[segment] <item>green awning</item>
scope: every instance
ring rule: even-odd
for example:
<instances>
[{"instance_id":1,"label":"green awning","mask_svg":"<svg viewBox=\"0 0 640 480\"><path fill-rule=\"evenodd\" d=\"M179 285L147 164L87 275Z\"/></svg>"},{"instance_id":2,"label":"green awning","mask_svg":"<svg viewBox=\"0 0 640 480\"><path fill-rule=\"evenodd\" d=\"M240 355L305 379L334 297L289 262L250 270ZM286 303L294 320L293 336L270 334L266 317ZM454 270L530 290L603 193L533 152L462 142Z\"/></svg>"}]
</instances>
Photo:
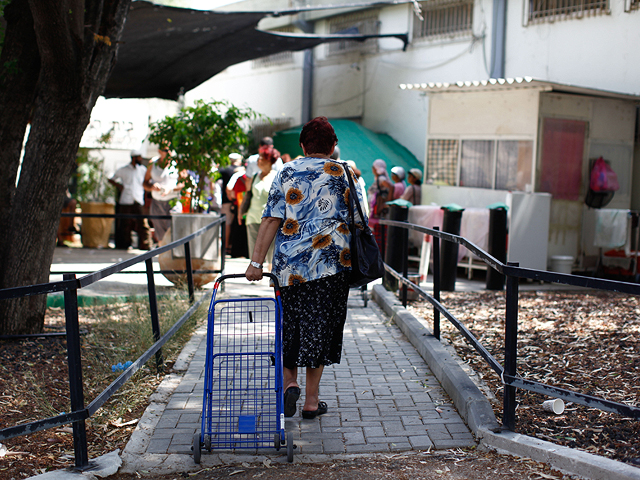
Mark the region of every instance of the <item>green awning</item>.
<instances>
[{"instance_id":1,"label":"green awning","mask_svg":"<svg viewBox=\"0 0 640 480\"><path fill-rule=\"evenodd\" d=\"M361 171L367 186L371 185L374 180L372 165L376 159L382 159L386 162L388 173L393 166L402 166L406 172L413 167L423 170L422 164L410 151L387 134L376 133L350 120L341 119L329 120L336 132L341 160L353 160ZM299 137L302 126L276 132L273 137L274 146L282 154L287 153L293 158L303 153L299 143Z\"/></svg>"}]
</instances>

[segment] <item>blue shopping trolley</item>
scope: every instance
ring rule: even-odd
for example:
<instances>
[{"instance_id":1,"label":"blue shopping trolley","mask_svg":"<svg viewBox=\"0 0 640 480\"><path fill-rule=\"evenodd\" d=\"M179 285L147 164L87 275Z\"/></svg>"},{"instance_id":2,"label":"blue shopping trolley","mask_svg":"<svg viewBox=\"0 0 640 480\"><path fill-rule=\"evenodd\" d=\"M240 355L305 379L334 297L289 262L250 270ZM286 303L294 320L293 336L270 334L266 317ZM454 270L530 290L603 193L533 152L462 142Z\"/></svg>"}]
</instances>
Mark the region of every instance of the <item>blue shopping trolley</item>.
<instances>
[{"instance_id":1,"label":"blue shopping trolley","mask_svg":"<svg viewBox=\"0 0 640 480\"><path fill-rule=\"evenodd\" d=\"M222 281L232 278L244 278L243 274L221 275L216 281L208 314L207 341L201 429L194 437L193 445L194 461L200 464L202 448L210 452L214 449L232 450L241 449L274 448L279 451L282 446L286 446L288 462L292 462L294 446L291 431L285 436L285 424L283 394L282 340L282 307L277 277L272 274L264 274L271 279L274 289L274 297L231 299L215 299Z\"/></svg>"}]
</instances>

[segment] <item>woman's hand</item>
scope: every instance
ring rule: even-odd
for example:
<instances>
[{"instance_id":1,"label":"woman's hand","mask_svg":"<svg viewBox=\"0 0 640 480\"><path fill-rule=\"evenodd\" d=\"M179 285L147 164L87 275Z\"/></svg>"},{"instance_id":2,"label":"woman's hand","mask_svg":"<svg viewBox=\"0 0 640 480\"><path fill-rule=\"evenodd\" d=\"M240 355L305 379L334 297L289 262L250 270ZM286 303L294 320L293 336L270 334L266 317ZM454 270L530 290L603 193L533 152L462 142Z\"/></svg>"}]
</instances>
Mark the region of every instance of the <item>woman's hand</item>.
<instances>
[{"instance_id":1,"label":"woman's hand","mask_svg":"<svg viewBox=\"0 0 640 480\"><path fill-rule=\"evenodd\" d=\"M249 265L245 273L245 277L250 281L258 281L262 279L263 277L263 270L252 266L253 265Z\"/></svg>"}]
</instances>

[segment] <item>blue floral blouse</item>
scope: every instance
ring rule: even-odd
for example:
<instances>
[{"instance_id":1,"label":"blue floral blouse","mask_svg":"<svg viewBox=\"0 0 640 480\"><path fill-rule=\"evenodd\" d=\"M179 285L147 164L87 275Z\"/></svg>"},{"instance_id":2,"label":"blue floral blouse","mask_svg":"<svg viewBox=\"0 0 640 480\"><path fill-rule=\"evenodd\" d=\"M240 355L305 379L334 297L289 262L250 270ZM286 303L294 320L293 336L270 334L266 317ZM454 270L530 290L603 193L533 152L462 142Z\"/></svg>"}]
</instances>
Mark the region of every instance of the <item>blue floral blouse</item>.
<instances>
[{"instance_id":1,"label":"blue floral blouse","mask_svg":"<svg viewBox=\"0 0 640 480\"><path fill-rule=\"evenodd\" d=\"M293 285L333 275L351 268L348 196L350 190L343 163L327 159L306 157L286 163L278 173L272 184L263 217L273 217L283 219L276 235L272 273L278 276L281 286ZM359 202L363 202L362 194L357 187ZM359 216L356 212L356 222L359 223Z\"/></svg>"}]
</instances>

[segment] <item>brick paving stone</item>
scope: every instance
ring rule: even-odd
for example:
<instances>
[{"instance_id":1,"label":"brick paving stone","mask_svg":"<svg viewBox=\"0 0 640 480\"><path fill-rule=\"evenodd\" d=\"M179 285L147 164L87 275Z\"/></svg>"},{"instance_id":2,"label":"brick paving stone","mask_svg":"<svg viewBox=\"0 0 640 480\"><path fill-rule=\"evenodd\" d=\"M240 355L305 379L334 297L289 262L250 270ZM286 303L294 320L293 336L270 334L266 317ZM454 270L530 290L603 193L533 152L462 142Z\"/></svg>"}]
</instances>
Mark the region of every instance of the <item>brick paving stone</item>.
<instances>
[{"instance_id":1,"label":"brick paving stone","mask_svg":"<svg viewBox=\"0 0 640 480\"><path fill-rule=\"evenodd\" d=\"M344 454L395 452L414 449L443 448L473 445L473 437L451 405L450 400L418 353L396 326L380 315L380 308L372 303L365 309L358 297L349 301L349 315L344 334L342 363L325 369L320 388L320 398L328 403L329 413L313 420L302 420L300 413L304 398L304 375L302 370L299 380L303 396L298 403L296 416L286 419L286 431L292 432L298 448L295 454ZM188 368L167 404L147 447L146 453L162 454L171 453L190 453L193 434L200 429L204 376L206 342L202 341ZM283 455L273 449L258 449L255 453ZM236 455L247 455L247 449L232 453Z\"/></svg>"}]
</instances>

